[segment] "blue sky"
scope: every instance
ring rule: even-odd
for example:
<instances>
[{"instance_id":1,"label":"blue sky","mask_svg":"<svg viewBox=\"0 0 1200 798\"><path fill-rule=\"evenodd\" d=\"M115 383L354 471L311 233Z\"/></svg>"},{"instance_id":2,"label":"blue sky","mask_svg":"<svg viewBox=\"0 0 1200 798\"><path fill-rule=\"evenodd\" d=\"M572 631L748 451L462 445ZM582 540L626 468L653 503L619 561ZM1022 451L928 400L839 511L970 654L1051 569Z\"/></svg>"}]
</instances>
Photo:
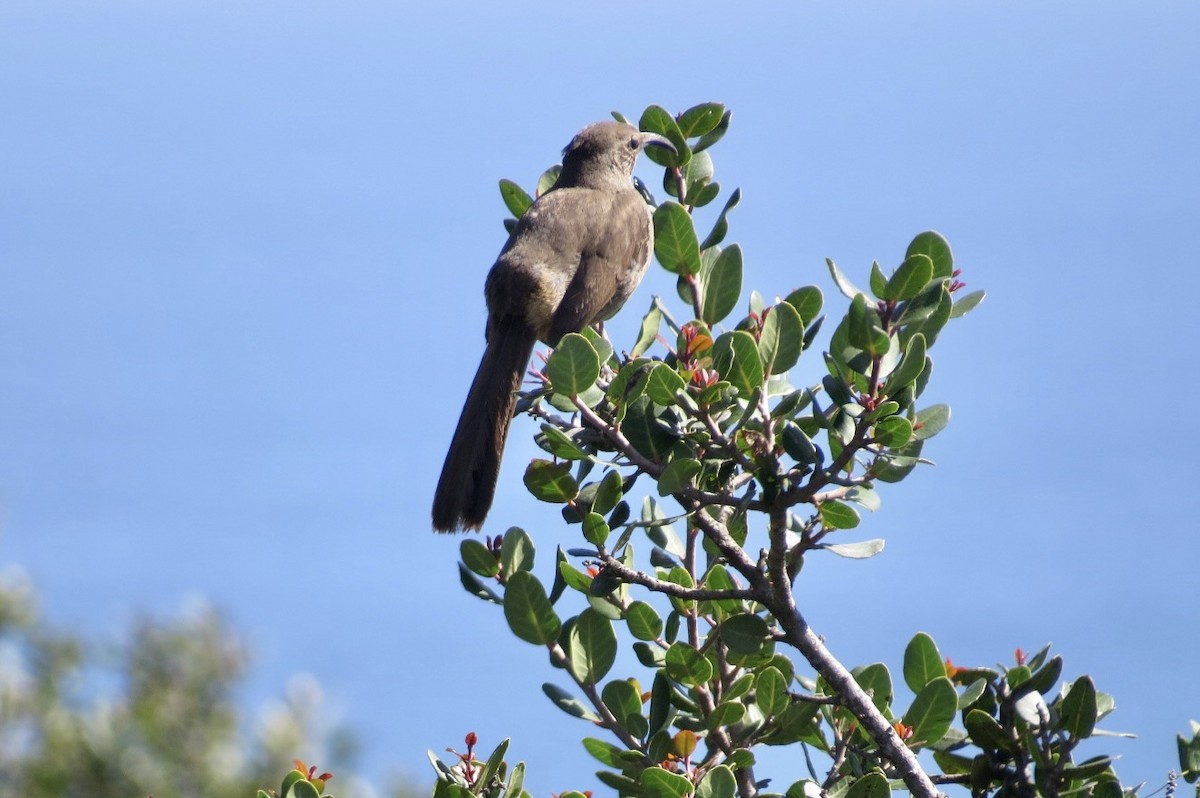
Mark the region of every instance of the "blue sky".
<instances>
[{"instance_id":1,"label":"blue sky","mask_svg":"<svg viewBox=\"0 0 1200 798\"><path fill-rule=\"evenodd\" d=\"M289 673L315 673L342 719L363 733L368 776L402 769L425 777L424 749L456 745L470 728L489 741L511 734L536 795L593 786L592 764L575 741L588 730L541 698L545 656L504 631L499 614L461 592L454 572L458 539L430 534L427 509L442 457L483 342L482 278L504 239L498 178L531 184L576 130L616 109L635 116L650 102L675 110L713 99L733 109L732 131L713 153L721 185L744 189L730 234L746 251L747 284L770 296L813 282L831 295L825 256L862 281L873 258L894 267L912 234L932 227L949 237L967 282L990 296L938 343L931 399L953 405L954 422L926 451L938 464L883 492L883 509L863 522L863 537L887 537L888 549L869 563L811 561L800 586L811 622L849 663L899 662L907 638L925 629L958 664L990 664L1053 640L1071 674L1090 673L1118 702L1105 727L1139 734L1111 744L1124 780L1157 786L1175 763L1173 737L1200 713L1197 656L1195 465L1187 409L1199 390L1193 351L1199 234L1200 8L1195 3L768 3L629 6L264 2L7 2L0 11L0 559L30 572L52 620L114 637L136 613L175 614L189 597L204 596L228 612L259 652L248 703L280 692ZM533 423L517 420L488 533L523 523L542 545L542 573L565 530L519 486ZM672 281L653 273L612 328L626 339L653 293L673 297ZM813 380L820 362L810 357L793 376Z\"/></svg>"}]
</instances>

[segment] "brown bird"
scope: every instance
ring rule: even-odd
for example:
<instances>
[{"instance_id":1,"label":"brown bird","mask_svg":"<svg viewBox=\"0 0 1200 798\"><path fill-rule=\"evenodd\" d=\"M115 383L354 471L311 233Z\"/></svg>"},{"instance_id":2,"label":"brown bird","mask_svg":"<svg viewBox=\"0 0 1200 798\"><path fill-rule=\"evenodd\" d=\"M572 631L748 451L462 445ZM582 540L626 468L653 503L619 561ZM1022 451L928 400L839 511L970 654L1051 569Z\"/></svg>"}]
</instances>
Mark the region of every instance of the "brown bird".
<instances>
[{"instance_id":1,"label":"brown bird","mask_svg":"<svg viewBox=\"0 0 1200 798\"><path fill-rule=\"evenodd\" d=\"M652 210L631 180L637 156L647 145L677 151L667 138L617 122L600 122L582 129L564 150L561 173L552 188L536 200L517 223L484 283L488 314L485 350L466 400L439 479L432 508L433 529L442 532L480 528L492 504L503 450L523 373L538 339L553 347L566 334L614 316L636 288L647 270L653 251Z\"/></svg>"}]
</instances>

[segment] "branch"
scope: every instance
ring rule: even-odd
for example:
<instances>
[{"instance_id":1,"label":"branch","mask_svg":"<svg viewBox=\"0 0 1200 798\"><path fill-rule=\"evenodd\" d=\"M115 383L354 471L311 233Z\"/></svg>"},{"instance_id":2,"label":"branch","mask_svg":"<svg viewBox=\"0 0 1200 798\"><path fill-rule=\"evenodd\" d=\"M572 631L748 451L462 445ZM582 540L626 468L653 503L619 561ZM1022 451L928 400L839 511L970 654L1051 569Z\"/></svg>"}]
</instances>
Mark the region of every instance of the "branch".
<instances>
[{"instance_id":1,"label":"branch","mask_svg":"<svg viewBox=\"0 0 1200 798\"><path fill-rule=\"evenodd\" d=\"M697 601L738 600L755 600L755 593L748 589L714 589L690 588L656 578L644 572L630 568L605 551L600 551L599 558L605 571L609 571L623 582L640 585L652 591L684 600Z\"/></svg>"},{"instance_id":2,"label":"branch","mask_svg":"<svg viewBox=\"0 0 1200 798\"><path fill-rule=\"evenodd\" d=\"M785 583L777 586L776 601L769 607L784 630L786 641L802 653L815 670L823 676L879 747L881 753L896 769L900 777L913 795L919 798L943 798L920 764L915 753L904 744L888 721L878 710L870 697L854 679L848 670L834 657L821 640L811 629L797 608L789 584Z\"/></svg>"}]
</instances>

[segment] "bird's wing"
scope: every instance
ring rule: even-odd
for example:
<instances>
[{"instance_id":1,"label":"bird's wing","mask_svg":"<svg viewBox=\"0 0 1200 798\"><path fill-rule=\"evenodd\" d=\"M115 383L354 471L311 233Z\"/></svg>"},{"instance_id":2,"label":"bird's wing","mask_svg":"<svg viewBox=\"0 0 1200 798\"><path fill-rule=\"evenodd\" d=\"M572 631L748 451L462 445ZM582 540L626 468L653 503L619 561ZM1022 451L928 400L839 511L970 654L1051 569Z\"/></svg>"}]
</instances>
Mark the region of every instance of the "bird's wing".
<instances>
[{"instance_id":1,"label":"bird's wing","mask_svg":"<svg viewBox=\"0 0 1200 798\"><path fill-rule=\"evenodd\" d=\"M590 221L581 239L578 266L552 319L546 342L554 346L567 332L577 332L593 323L610 317L616 313L638 284L649 262L652 231L646 204L639 194L631 192L618 194L607 193L589 198L593 206Z\"/></svg>"}]
</instances>

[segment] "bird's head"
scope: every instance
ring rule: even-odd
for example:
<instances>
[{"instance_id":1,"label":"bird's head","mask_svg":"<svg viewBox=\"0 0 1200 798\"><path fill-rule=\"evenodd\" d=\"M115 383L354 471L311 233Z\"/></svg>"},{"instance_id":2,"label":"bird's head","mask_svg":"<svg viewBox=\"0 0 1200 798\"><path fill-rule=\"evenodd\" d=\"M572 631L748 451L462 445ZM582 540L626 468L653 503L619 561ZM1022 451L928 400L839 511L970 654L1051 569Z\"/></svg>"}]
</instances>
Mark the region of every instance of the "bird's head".
<instances>
[{"instance_id":1,"label":"bird's head","mask_svg":"<svg viewBox=\"0 0 1200 798\"><path fill-rule=\"evenodd\" d=\"M677 149L669 139L655 133L640 131L632 125L613 121L606 121L590 125L578 133L563 151L562 171L557 186L588 186L600 188L628 187L637 157L647 147L659 147L676 154Z\"/></svg>"}]
</instances>

